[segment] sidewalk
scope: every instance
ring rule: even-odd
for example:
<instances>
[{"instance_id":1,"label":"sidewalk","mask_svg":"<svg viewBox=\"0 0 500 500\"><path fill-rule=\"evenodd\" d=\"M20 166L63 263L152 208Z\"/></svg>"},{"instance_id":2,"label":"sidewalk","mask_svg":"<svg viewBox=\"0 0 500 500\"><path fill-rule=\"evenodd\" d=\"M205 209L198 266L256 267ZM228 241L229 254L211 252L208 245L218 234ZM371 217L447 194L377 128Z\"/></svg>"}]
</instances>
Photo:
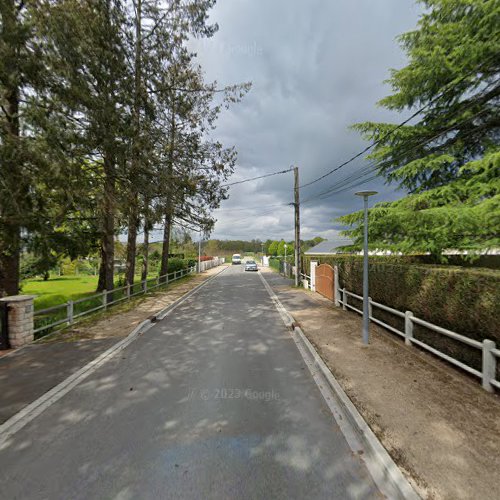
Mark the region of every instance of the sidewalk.
<instances>
[{"instance_id":1,"label":"sidewalk","mask_svg":"<svg viewBox=\"0 0 500 500\"><path fill-rule=\"evenodd\" d=\"M168 288L153 295L138 298L133 302L117 306L106 312L87 319L75 325L47 337L0 358L0 424L1 424L98 356L122 338L127 336L138 325L152 315L168 306L202 282L221 271L224 268L220 266L170 285Z\"/></svg>"},{"instance_id":2,"label":"sidewalk","mask_svg":"<svg viewBox=\"0 0 500 500\"><path fill-rule=\"evenodd\" d=\"M486 393L478 383L439 360L413 347L408 347L389 332L373 324L370 328L371 341L368 347L361 343L361 317L354 313L343 311L318 294L301 289L290 288L291 282L274 273L266 273L265 277L286 309L295 319L372 429L423 498L434 499L500 499L500 396Z\"/></svg>"}]
</instances>

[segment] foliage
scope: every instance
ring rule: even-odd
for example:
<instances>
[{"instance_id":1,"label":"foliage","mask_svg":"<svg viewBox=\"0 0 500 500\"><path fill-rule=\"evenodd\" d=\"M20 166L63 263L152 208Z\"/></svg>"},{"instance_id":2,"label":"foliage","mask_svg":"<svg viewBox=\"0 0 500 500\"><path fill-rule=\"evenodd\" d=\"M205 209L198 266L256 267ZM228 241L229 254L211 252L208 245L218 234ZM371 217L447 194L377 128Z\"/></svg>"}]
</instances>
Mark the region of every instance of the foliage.
<instances>
[{"instance_id":1,"label":"foliage","mask_svg":"<svg viewBox=\"0 0 500 500\"><path fill-rule=\"evenodd\" d=\"M272 241L268 247L268 253L272 256L276 256L278 253L278 242L276 241Z\"/></svg>"},{"instance_id":2,"label":"foliage","mask_svg":"<svg viewBox=\"0 0 500 500\"><path fill-rule=\"evenodd\" d=\"M137 233L142 225L146 242L140 254L144 274L159 261L149 258L148 236L155 224L164 223L166 235L162 250L161 267L165 272L168 260L171 225L188 223L209 231L214 222L210 212L228 195L223 183L233 171L236 152L211 138L219 113L241 99L251 86L247 83L219 88L216 82L205 82L203 72L187 45L191 37L212 37L219 28L208 19L215 0L176 0L166 3L156 0L114 0L41 2L0 1L0 294L17 294L19 282L19 264L22 251L27 251L49 266L53 258L77 258L100 253L99 289L111 289L114 284L114 261L120 249L115 246L116 235L126 230L128 235L125 257L127 264L127 282L133 282L137 252Z\"/></svg>"},{"instance_id":3,"label":"foliage","mask_svg":"<svg viewBox=\"0 0 500 500\"><path fill-rule=\"evenodd\" d=\"M460 168L456 179L442 186L413 194L394 202L377 204L370 210L369 221L369 239L370 247L376 249L389 249L405 253L420 252L441 256L446 249L475 250L500 246L500 176L500 152L487 155L483 159L470 162ZM337 219L342 223L357 227L347 233L358 242L362 242L363 220L363 212L360 211Z\"/></svg>"},{"instance_id":4,"label":"foliage","mask_svg":"<svg viewBox=\"0 0 500 500\"><path fill-rule=\"evenodd\" d=\"M399 126L393 124L367 122L354 125L366 139L376 143L369 158L375 161L378 172L390 182L395 182L410 192L410 196L392 203L379 204L369 214L375 246L405 251L428 251L439 256L445 248L469 249L488 248L498 244L499 213L498 150L500 131L499 111L500 85L500 9L496 0L420 0L425 8L417 29L401 36L400 42L408 57L408 66L391 72L390 83L393 93L378 103L391 110L414 112L415 124ZM355 237L357 248L361 245L359 224L362 216L358 213L339 219L343 223L354 225L355 229L346 233Z\"/></svg>"}]
</instances>

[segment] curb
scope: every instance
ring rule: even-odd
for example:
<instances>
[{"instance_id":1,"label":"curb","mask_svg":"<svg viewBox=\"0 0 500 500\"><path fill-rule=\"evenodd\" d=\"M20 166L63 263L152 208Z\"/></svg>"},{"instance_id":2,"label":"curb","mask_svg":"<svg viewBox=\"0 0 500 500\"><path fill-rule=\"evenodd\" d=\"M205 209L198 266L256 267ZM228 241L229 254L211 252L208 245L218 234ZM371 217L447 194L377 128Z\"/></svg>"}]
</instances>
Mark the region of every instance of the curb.
<instances>
[{"instance_id":1,"label":"curb","mask_svg":"<svg viewBox=\"0 0 500 500\"><path fill-rule=\"evenodd\" d=\"M363 460L379 490L389 498L396 498L414 500L421 499L417 493L368 425L303 332L294 319L281 303L269 284L261 274L261 279L286 326L291 332L295 342L317 385L353 452L363 456Z\"/></svg>"},{"instance_id":2,"label":"curb","mask_svg":"<svg viewBox=\"0 0 500 500\"><path fill-rule=\"evenodd\" d=\"M31 421L70 391L77 385L99 368L102 365L131 343L142 333L148 330L152 325L151 320L147 319L139 324L129 335L108 349L103 353L54 387L30 404L14 415L0 426L0 450L4 448L7 440Z\"/></svg>"},{"instance_id":3,"label":"curb","mask_svg":"<svg viewBox=\"0 0 500 500\"><path fill-rule=\"evenodd\" d=\"M227 269L226 267L218 273L199 284L184 295L162 310L143 321L131 332L123 339L119 341L104 352L81 368L24 408L0 425L0 451L8 446L8 439L69 392L75 387L118 353L125 348L153 326L156 322L163 319L178 306L180 305L192 295Z\"/></svg>"}]
</instances>

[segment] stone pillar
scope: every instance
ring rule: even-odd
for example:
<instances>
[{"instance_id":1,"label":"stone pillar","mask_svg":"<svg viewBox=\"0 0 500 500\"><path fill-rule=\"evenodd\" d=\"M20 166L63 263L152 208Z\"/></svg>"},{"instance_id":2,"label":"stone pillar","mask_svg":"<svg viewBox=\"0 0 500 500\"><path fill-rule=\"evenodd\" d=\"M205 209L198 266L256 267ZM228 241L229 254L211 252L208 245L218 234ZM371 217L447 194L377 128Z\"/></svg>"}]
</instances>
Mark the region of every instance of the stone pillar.
<instances>
[{"instance_id":1,"label":"stone pillar","mask_svg":"<svg viewBox=\"0 0 500 500\"><path fill-rule=\"evenodd\" d=\"M1 302L7 303L8 311L8 332L10 347L17 348L34 341L34 311L33 302L34 296L22 295L5 297L0 299Z\"/></svg>"}]
</instances>

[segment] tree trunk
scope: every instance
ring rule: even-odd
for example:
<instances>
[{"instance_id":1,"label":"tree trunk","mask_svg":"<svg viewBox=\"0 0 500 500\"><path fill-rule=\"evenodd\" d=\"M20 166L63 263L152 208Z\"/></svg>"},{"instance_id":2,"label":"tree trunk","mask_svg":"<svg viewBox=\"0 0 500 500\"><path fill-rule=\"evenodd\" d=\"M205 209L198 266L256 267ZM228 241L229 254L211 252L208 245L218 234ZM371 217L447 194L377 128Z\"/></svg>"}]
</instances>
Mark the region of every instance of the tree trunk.
<instances>
[{"instance_id":1,"label":"tree trunk","mask_svg":"<svg viewBox=\"0 0 500 500\"><path fill-rule=\"evenodd\" d=\"M136 5L135 30L136 39L134 67L134 96L133 113L134 133L132 147L132 154L130 174L133 182L138 180L136 178L140 161L140 149L141 119L140 115L142 95L141 91L142 89L142 0L137 0ZM126 283L130 285L134 283L136 252L137 246L137 234L139 221L138 193L136 188L132 187L129 210L128 225L127 250L126 275Z\"/></svg>"},{"instance_id":2,"label":"tree trunk","mask_svg":"<svg viewBox=\"0 0 500 500\"><path fill-rule=\"evenodd\" d=\"M0 12L2 19L2 30L0 30L0 40L3 46L2 55L2 65L8 76L3 82L2 109L4 116L0 123L0 143L2 164L0 164L0 173L3 185L0 194L0 218L2 222L0 226L0 296L19 294L21 239L21 221L24 216L24 203L28 195L27 178L23 174L22 161L19 154L20 141L19 99L20 92L19 85L20 77L19 72L18 53L22 49L20 39L19 30L18 8L14 1L3 2Z\"/></svg>"},{"instance_id":3,"label":"tree trunk","mask_svg":"<svg viewBox=\"0 0 500 500\"><path fill-rule=\"evenodd\" d=\"M138 197L135 192L130 202L129 210L128 225L127 247L126 268L126 283L133 286L135 273L135 264L137 249L137 235L139 222L138 211Z\"/></svg>"},{"instance_id":4,"label":"tree trunk","mask_svg":"<svg viewBox=\"0 0 500 500\"><path fill-rule=\"evenodd\" d=\"M168 272L168 264L170 244L170 233L172 218L170 214L167 214L165 217L162 251L161 263L160 276L165 276ZM166 278L162 278L162 282L166 282Z\"/></svg>"},{"instance_id":5,"label":"tree trunk","mask_svg":"<svg viewBox=\"0 0 500 500\"><path fill-rule=\"evenodd\" d=\"M143 266L141 280L143 281L147 279L149 268L149 261L148 263L149 256L149 221L146 215L144 223L144 239L143 262Z\"/></svg>"},{"instance_id":6,"label":"tree trunk","mask_svg":"<svg viewBox=\"0 0 500 500\"><path fill-rule=\"evenodd\" d=\"M104 155L104 172L105 176L104 187L104 194L101 215L101 262L99 272L98 291L107 290L112 290L114 287L114 248L115 216L115 194L116 189L115 182L115 170L114 159L109 155Z\"/></svg>"},{"instance_id":7,"label":"tree trunk","mask_svg":"<svg viewBox=\"0 0 500 500\"><path fill-rule=\"evenodd\" d=\"M0 238L5 238L5 242L2 242L2 246L0 252L0 297L5 296L17 295L19 293L20 267L20 237L19 228L9 227L7 236L5 230L0 233Z\"/></svg>"}]
</instances>

